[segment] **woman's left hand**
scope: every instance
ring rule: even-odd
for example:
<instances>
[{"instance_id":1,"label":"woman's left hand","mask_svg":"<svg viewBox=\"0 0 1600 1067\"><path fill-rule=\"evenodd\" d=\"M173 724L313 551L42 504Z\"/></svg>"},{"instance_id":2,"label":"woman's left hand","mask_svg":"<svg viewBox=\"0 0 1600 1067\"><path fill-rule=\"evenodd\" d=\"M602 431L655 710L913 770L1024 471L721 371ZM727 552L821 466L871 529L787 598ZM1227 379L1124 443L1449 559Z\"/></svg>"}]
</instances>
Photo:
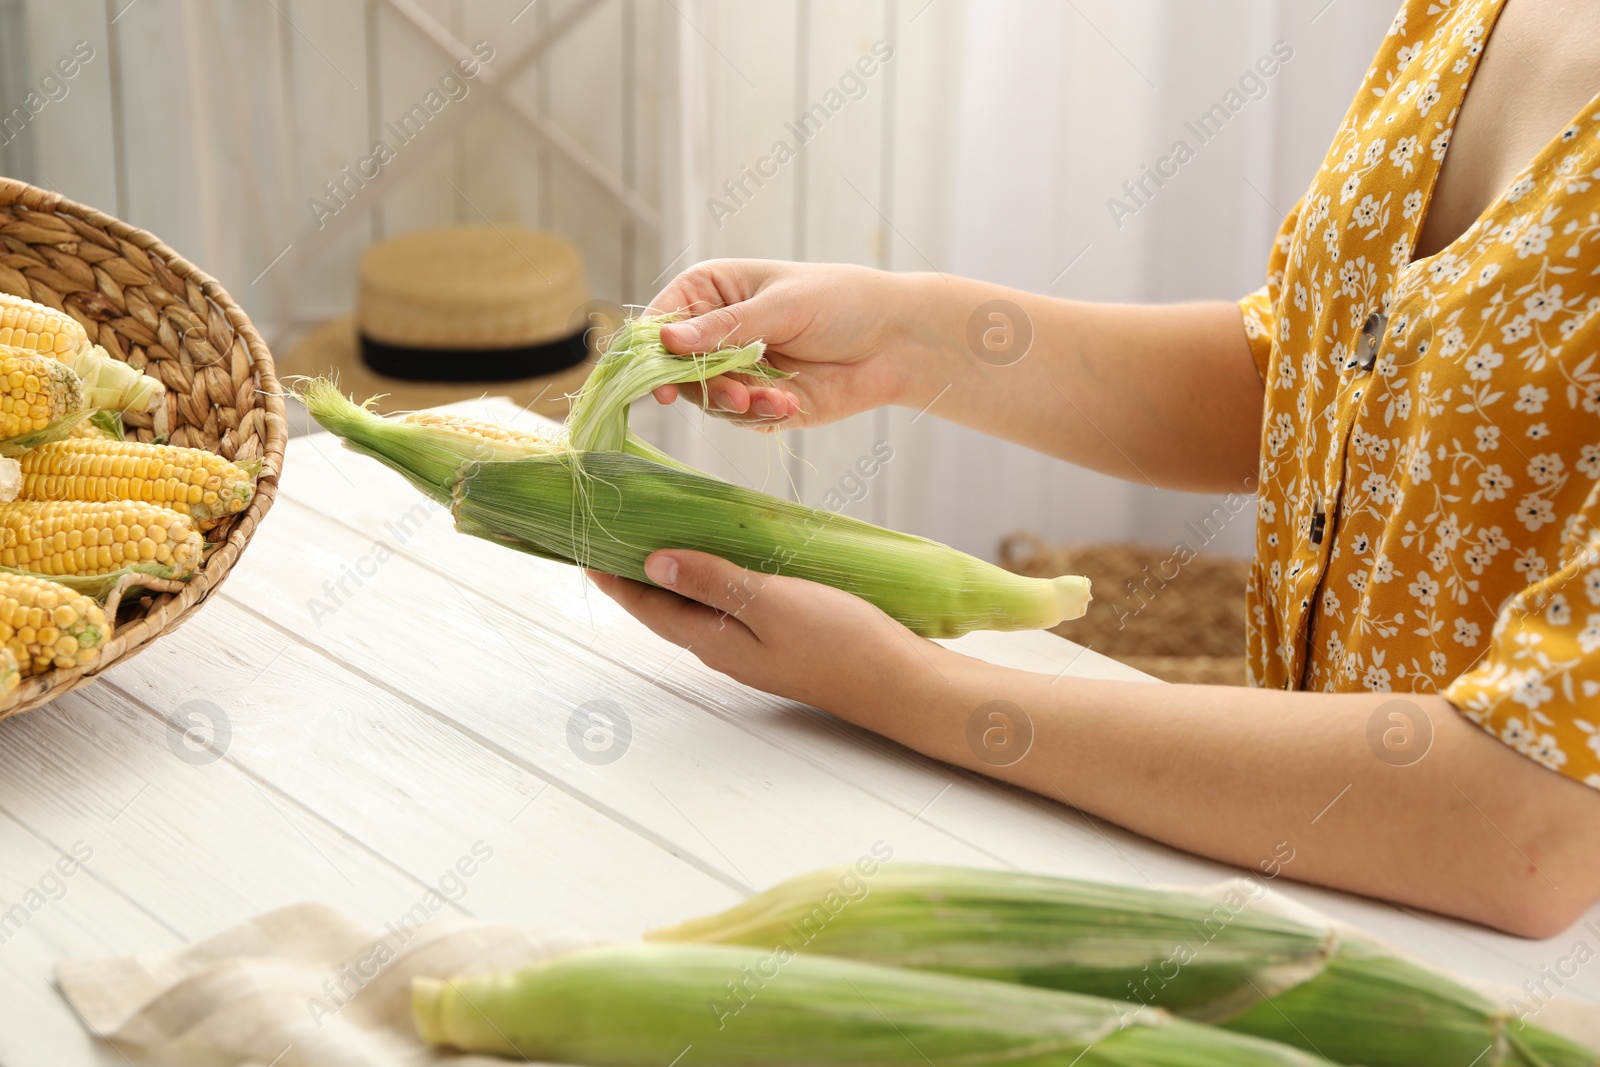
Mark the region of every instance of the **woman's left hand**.
<instances>
[{"instance_id":1,"label":"woman's left hand","mask_svg":"<svg viewBox=\"0 0 1600 1067\"><path fill-rule=\"evenodd\" d=\"M915 634L870 603L832 587L798 578L760 574L704 552L681 549L655 551L645 562L645 571L656 586L593 571L588 572L599 588L658 635L694 653L704 664L745 684L854 719L874 703L896 703L937 671L937 661L951 652Z\"/></svg>"}]
</instances>

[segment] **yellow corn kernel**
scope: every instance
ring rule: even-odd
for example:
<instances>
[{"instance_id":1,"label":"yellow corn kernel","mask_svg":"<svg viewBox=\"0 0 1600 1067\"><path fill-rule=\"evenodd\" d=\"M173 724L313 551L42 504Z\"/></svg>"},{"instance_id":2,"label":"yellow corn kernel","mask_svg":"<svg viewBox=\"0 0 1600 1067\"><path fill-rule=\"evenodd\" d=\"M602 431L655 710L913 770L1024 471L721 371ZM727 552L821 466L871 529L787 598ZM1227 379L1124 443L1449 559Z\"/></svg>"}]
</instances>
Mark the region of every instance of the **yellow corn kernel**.
<instances>
[{"instance_id":1,"label":"yellow corn kernel","mask_svg":"<svg viewBox=\"0 0 1600 1067\"><path fill-rule=\"evenodd\" d=\"M0 345L6 345L52 356L81 352L89 347L90 341L83 325L69 315L23 297L0 293Z\"/></svg>"},{"instance_id":2,"label":"yellow corn kernel","mask_svg":"<svg viewBox=\"0 0 1600 1067\"><path fill-rule=\"evenodd\" d=\"M83 385L70 368L57 360L17 348L0 344L0 441L44 431L63 418L81 413L86 403Z\"/></svg>"},{"instance_id":3,"label":"yellow corn kernel","mask_svg":"<svg viewBox=\"0 0 1600 1067\"><path fill-rule=\"evenodd\" d=\"M552 449L560 447L559 438L551 434L517 429L496 423L453 415L430 412L416 412L404 416L404 422L478 437L511 444L527 445L540 449Z\"/></svg>"},{"instance_id":4,"label":"yellow corn kernel","mask_svg":"<svg viewBox=\"0 0 1600 1067\"><path fill-rule=\"evenodd\" d=\"M160 504L191 517L202 532L246 509L255 490L254 476L244 468L204 449L89 438L71 438L31 449L19 458L24 483L18 499L41 501L83 500L105 502L123 500ZM149 534L133 534L133 541Z\"/></svg>"},{"instance_id":5,"label":"yellow corn kernel","mask_svg":"<svg viewBox=\"0 0 1600 1067\"><path fill-rule=\"evenodd\" d=\"M123 500L93 502L20 500L0 506L0 566L51 575L101 575L133 563L154 563L170 569L170 577L187 578L199 568L204 544L192 518L177 511ZM68 547L73 532L81 536L85 548ZM159 528L164 534L159 544L150 533ZM143 538L132 538L133 530L143 527Z\"/></svg>"},{"instance_id":6,"label":"yellow corn kernel","mask_svg":"<svg viewBox=\"0 0 1600 1067\"><path fill-rule=\"evenodd\" d=\"M84 666L90 664L111 632L111 622L95 600L44 578L0 572L0 646L6 655L0 655L0 691L14 687L16 681L7 681L8 675L27 676L56 667Z\"/></svg>"}]
</instances>

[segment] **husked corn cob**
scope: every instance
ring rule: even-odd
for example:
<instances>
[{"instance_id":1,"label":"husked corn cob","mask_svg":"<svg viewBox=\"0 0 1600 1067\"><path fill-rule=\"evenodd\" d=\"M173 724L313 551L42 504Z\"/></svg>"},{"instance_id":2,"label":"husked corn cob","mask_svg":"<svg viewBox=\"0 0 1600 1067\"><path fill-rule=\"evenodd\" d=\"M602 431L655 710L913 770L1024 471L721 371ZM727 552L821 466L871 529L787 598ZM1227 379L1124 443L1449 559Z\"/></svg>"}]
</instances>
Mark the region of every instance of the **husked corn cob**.
<instances>
[{"instance_id":1,"label":"husked corn cob","mask_svg":"<svg viewBox=\"0 0 1600 1067\"><path fill-rule=\"evenodd\" d=\"M1104 999L771 950L718 946L646 944L579 950L516 972L440 980L418 977L412 984L413 1022L421 1039L430 1044L546 1062L611 1067L659 1067L680 1061L700 1067L924 1067L931 1064L989 1067L1327 1067L1327 1061L1297 1049L1176 1019L1166 1013Z\"/></svg>"},{"instance_id":2,"label":"husked corn cob","mask_svg":"<svg viewBox=\"0 0 1600 1067\"><path fill-rule=\"evenodd\" d=\"M204 544L190 517L165 507L125 500L106 502L56 501L18 501L0 505L0 565L43 575L100 575L142 563L160 577L183 579L193 574L201 561Z\"/></svg>"},{"instance_id":3,"label":"husked corn cob","mask_svg":"<svg viewBox=\"0 0 1600 1067\"><path fill-rule=\"evenodd\" d=\"M216 454L196 448L102 439L71 438L31 449L19 458L23 480L20 499L38 501L130 501L159 504L191 517L202 532L246 508L254 492L254 478L244 468Z\"/></svg>"},{"instance_id":4,"label":"husked corn cob","mask_svg":"<svg viewBox=\"0 0 1600 1067\"><path fill-rule=\"evenodd\" d=\"M55 358L77 373L84 383L89 404L96 409L107 410L153 412L156 416L158 436L165 433L164 385L159 380L113 358L101 347L93 343L83 325L68 314L19 296L0 292L0 345Z\"/></svg>"},{"instance_id":5,"label":"husked corn cob","mask_svg":"<svg viewBox=\"0 0 1600 1067\"><path fill-rule=\"evenodd\" d=\"M71 369L57 360L18 349L0 347L0 440L26 439L59 429L64 434L71 426L62 422L85 411L86 398L82 383Z\"/></svg>"},{"instance_id":6,"label":"husked corn cob","mask_svg":"<svg viewBox=\"0 0 1600 1067\"><path fill-rule=\"evenodd\" d=\"M111 632L111 623L97 601L38 576L0 573L0 643L4 648L13 680L5 681L7 662L0 662L0 690L14 687L16 677L41 673L54 667L84 666L92 661Z\"/></svg>"},{"instance_id":7,"label":"husked corn cob","mask_svg":"<svg viewBox=\"0 0 1600 1067\"><path fill-rule=\"evenodd\" d=\"M0 344L58 357L78 352L88 346L89 341L86 330L78 321L65 313L22 297L0 293Z\"/></svg>"}]
</instances>

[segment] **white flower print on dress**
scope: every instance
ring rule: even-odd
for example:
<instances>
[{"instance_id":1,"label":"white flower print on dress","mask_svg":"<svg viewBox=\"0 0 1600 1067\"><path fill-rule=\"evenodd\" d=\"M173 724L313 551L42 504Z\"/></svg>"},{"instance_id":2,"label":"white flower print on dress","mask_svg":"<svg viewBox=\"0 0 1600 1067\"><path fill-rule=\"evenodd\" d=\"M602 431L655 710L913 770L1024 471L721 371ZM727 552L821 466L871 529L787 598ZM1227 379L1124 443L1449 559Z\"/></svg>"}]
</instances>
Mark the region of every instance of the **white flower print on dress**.
<instances>
[{"instance_id":1,"label":"white flower print on dress","mask_svg":"<svg viewBox=\"0 0 1600 1067\"><path fill-rule=\"evenodd\" d=\"M1545 621L1553 626L1563 627L1571 623L1571 609L1564 595L1560 593L1554 593L1545 609Z\"/></svg>"},{"instance_id":2,"label":"white flower print on dress","mask_svg":"<svg viewBox=\"0 0 1600 1067\"><path fill-rule=\"evenodd\" d=\"M1521 499L1516 509L1516 516L1528 530L1535 531L1555 521L1554 507L1546 497L1529 494Z\"/></svg>"},{"instance_id":3,"label":"white flower print on dress","mask_svg":"<svg viewBox=\"0 0 1600 1067\"><path fill-rule=\"evenodd\" d=\"M1529 414L1537 414L1543 411L1545 403L1549 400L1549 393L1547 389L1530 383L1525 383L1518 388L1518 398L1513 405L1514 410Z\"/></svg>"},{"instance_id":4,"label":"white flower print on dress","mask_svg":"<svg viewBox=\"0 0 1600 1067\"><path fill-rule=\"evenodd\" d=\"M1425 606L1434 606L1440 588L1439 584L1425 571L1419 571L1416 580L1408 585L1408 591L1412 597Z\"/></svg>"},{"instance_id":5,"label":"white flower print on dress","mask_svg":"<svg viewBox=\"0 0 1600 1067\"><path fill-rule=\"evenodd\" d=\"M1536 710L1542 705L1549 702L1554 695L1552 688L1547 684L1543 675L1536 669L1529 668L1514 673L1512 681L1512 700L1532 710Z\"/></svg>"},{"instance_id":6,"label":"white flower print on dress","mask_svg":"<svg viewBox=\"0 0 1600 1067\"><path fill-rule=\"evenodd\" d=\"M1486 501L1496 501L1506 496L1506 492L1513 484L1511 477L1503 472L1499 464L1488 464L1476 479L1481 490L1473 499L1474 503L1480 498Z\"/></svg>"},{"instance_id":7,"label":"white flower print on dress","mask_svg":"<svg viewBox=\"0 0 1600 1067\"><path fill-rule=\"evenodd\" d=\"M1583 653L1592 654L1600 650L1600 613L1591 613L1587 615L1586 625L1578 634L1578 644Z\"/></svg>"},{"instance_id":8,"label":"white flower print on dress","mask_svg":"<svg viewBox=\"0 0 1600 1067\"><path fill-rule=\"evenodd\" d=\"M1537 485L1551 485L1559 481L1563 470L1563 463L1559 454L1553 453L1535 455L1530 461L1527 470L1529 475Z\"/></svg>"}]
</instances>

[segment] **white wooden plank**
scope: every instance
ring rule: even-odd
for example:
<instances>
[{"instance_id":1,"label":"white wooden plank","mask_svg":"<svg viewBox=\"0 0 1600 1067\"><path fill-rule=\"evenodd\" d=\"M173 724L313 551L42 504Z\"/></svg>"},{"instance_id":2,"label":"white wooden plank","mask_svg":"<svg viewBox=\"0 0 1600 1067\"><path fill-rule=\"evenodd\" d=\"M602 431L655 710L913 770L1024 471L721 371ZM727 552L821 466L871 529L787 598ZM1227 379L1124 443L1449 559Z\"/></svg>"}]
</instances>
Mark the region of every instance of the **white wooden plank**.
<instances>
[{"instance_id":1,"label":"white wooden plank","mask_svg":"<svg viewBox=\"0 0 1600 1067\"><path fill-rule=\"evenodd\" d=\"M92 1041L52 985L55 964L72 956L109 955L169 949L181 944L181 939L100 878L95 847L85 838L50 842L41 839L0 810L0 854L6 858L0 877L0 986L4 1024L0 1024L0 1063L21 1067L39 1064L126 1067L126 1060L110 1047Z\"/></svg>"},{"instance_id":2,"label":"white wooden plank","mask_svg":"<svg viewBox=\"0 0 1600 1067\"><path fill-rule=\"evenodd\" d=\"M576 792L738 886L760 886L804 868L848 861L878 837L891 842L899 856L957 856L984 863L984 855L841 779L819 793L806 784L812 769L804 760L705 711L701 704L666 690L510 608L503 596L486 596L459 578L422 567L403 555L382 560L375 541L324 520L290 500L274 518L279 536L259 539L231 577L225 596L246 604L288 632L306 634L346 664L417 700L506 756ZM585 707L608 705L631 720L631 745L614 765L590 766L568 744L569 721ZM359 566L376 572L334 608L324 584ZM809 814L776 841L769 830L802 809ZM488 582L524 561L508 555L501 568L480 572ZM423 623L409 630L395 623L408 617ZM455 567L455 559L434 557L433 565Z\"/></svg>"},{"instance_id":3,"label":"white wooden plank","mask_svg":"<svg viewBox=\"0 0 1600 1067\"><path fill-rule=\"evenodd\" d=\"M230 719L226 760L261 780L423 883L434 881L478 840L494 851L460 901L462 910L482 918L538 925L582 927L626 937L717 901L732 902L739 894L620 826L577 796L484 748L425 709L339 667L320 651L225 601L207 606L204 626L184 628L111 673L111 681L143 704L169 716L190 701L205 701ZM391 609L391 641L404 648L408 630ZM631 891L640 878L658 889L649 895ZM227 650L219 655L216 636L227 635Z\"/></svg>"},{"instance_id":4,"label":"white wooden plank","mask_svg":"<svg viewBox=\"0 0 1600 1067\"><path fill-rule=\"evenodd\" d=\"M600 593L587 590L575 569L529 557L513 556L496 546L456 534L442 511L397 543L398 518L416 506L417 495L400 477L315 435L292 442L290 467L300 472L286 486L285 500L333 517L429 566L447 570L455 585L498 600L532 627L553 630L643 680L696 704L807 761L813 770L842 779L877 796L909 818L941 828L1001 863L1057 871L1071 854L1078 874L1087 871L1085 853L1096 857L1094 871L1108 880L1142 882L1149 878L1212 878L1223 870L1166 850L1138 865L1129 864L1125 847L1136 835L1096 824L1055 804L933 762L813 709L758 693L719 675L657 638ZM1091 653L1075 651L1055 661L1038 650L1060 640L1051 635L1020 637L1009 653L1016 665L1060 668L1070 662L1075 670L1138 676ZM960 647L981 653L1016 635L973 635Z\"/></svg>"},{"instance_id":5,"label":"white wooden plank","mask_svg":"<svg viewBox=\"0 0 1600 1067\"><path fill-rule=\"evenodd\" d=\"M95 848L94 873L138 902L151 916L190 939L264 910L305 899L320 899L353 915L381 922L408 909L423 891L419 883L328 826L326 822L224 760L208 764L188 763L174 752L175 731L106 685L96 685L55 700L47 709L0 721L0 780L7 782L6 811L33 832L54 842L85 840Z\"/></svg>"}]
</instances>

